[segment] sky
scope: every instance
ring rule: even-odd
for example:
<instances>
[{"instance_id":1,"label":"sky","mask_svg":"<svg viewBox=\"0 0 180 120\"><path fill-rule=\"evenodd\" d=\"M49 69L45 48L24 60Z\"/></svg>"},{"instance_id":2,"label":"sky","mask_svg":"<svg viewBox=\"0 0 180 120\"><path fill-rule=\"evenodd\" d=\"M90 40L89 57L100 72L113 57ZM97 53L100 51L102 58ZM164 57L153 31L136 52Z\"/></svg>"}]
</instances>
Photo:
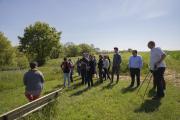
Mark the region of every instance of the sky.
<instances>
[{"instance_id":1,"label":"sky","mask_svg":"<svg viewBox=\"0 0 180 120\"><path fill-rule=\"evenodd\" d=\"M84 43L93 44L97 47L103 50L112 50L115 46L122 50L127 50L128 48L140 50L148 50L147 46L147 42L151 40L155 41L157 46L167 50L180 50L180 0L0 0L0 31L4 33L6 37L10 40L13 46L20 44L17 36L23 36L24 28L37 21L46 22L51 26L62 32L62 34L60 42L64 44L67 42L72 42L76 44Z\"/></svg>"}]
</instances>

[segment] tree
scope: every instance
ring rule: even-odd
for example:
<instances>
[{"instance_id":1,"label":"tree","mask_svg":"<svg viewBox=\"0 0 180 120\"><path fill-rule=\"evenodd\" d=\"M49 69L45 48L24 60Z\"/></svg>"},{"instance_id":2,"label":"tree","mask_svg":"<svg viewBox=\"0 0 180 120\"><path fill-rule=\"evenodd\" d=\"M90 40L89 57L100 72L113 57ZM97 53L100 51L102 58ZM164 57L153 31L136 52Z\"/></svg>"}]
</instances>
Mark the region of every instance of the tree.
<instances>
[{"instance_id":1,"label":"tree","mask_svg":"<svg viewBox=\"0 0 180 120\"><path fill-rule=\"evenodd\" d=\"M20 43L19 50L27 55L29 60L36 60L40 65L44 64L46 60L50 55L53 49L59 48L60 44L60 38L61 32L57 32L55 28L54 27L50 27L49 24L40 22L37 22L33 25L31 25L25 28L23 37L18 36Z\"/></svg>"},{"instance_id":2,"label":"tree","mask_svg":"<svg viewBox=\"0 0 180 120\"><path fill-rule=\"evenodd\" d=\"M15 61L14 62L15 58L15 53L13 47L11 45L10 40L9 42L8 37L7 39L1 31L0 34L0 67L9 65L13 65Z\"/></svg>"},{"instance_id":3,"label":"tree","mask_svg":"<svg viewBox=\"0 0 180 120\"><path fill-rule=\"evenodd\" d=\"M66 47L66 52L68 57L74 57L80 55L81 48L76 45L70 45Z\"/></svg>"},{"instance_id":4,"label":"tree","mask_svg":"<svg viewBox=\"0 0 180 120\"><path fill-rule=\"evenodd\" d=\"M90 45L86 44L82 43L84 44L80 44L78 45L81 49L81 55L84 53L95 53L94 47L93 49Z\"/></svg>"}]
</instances>

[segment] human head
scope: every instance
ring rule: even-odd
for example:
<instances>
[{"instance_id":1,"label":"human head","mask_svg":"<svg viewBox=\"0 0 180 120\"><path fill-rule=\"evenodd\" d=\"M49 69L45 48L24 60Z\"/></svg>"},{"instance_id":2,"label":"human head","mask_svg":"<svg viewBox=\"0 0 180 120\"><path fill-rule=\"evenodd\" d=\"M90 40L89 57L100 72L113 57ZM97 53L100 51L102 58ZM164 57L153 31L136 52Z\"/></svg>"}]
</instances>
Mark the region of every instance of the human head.
<instances>
[{"instance_id":1,"label":"human head","mask_svg":"<svg viewBox=\"0 0 180 120\"><path fill-rule=\"evenodd\" d=\"M117 53L118 51L118 47L114 47L114 52Z\"/></svg>"},{"instance_id":2,"label":"human head","mask_svg":"<svg viewBox=\"0 0 180 120\"><path fill-rule=\"evenodd\" d=\"M68 58L64 57L64 61L67 61L67 59Z\"/></svg>"},{"instance_id":3,"label":"human head","mask_svg":"<svg viewBox=\"0 0 180 120\"><path fill-rule=\"evenodd\" d=\"M93 60L93 56L91 55L89 55L89 59L92 60Z\"/></svg>"},{"instance_id":4,"label":"human head","mask_svg":"<svg viewBox=\"0 0 180 120\"><path fill-rule=\"evenodd\" d=\"M153 41L149 41L148 44L148 48L151 49L155 47L155 42Z\"/></svg>"},{"instance_id":5,"label":"human head","mask_svg":"<svg viewBox=\"0 0 180 120\"><path fill-rule=\"evenodd\" d=\"M99 59L102 59L104 57L101 55L99 55Z\"/></svg>"},{"instance_id":6,"label":"human head","mask_svg":"<svg viewBox=\"0 0 180 120\"><path fill-rule=\"evenodd\" d=\"M35 69L38 65L38 63L36 62L32 62L29 64L31 69Z\"/></svg>"},{"instance_id":7,"label":"human head","mask_svg":"<svg viewBox=\"0 0 180 120\"><path fill-rule=\"evenodd\" d=\"M133 56L137 56L137 50L132 50L132 54Z\"/></svg>"}]
</instances>

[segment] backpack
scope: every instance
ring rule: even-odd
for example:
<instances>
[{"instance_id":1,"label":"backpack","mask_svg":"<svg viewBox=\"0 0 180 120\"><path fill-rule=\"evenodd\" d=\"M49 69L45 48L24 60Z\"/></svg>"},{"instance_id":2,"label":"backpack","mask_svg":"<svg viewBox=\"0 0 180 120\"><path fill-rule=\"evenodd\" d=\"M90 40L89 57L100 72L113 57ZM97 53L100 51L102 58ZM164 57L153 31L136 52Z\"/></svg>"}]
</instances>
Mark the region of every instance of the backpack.
<instances>
[{"instance_id":1,"label":"backpack","mask_svg":"<svg viewBox=\"0 0 180 120\"><path fill-rule=\"evenodd\" d=\"M63 62L63 72L65 73L69 73L70 71L69 63L67 62Z\"/></svg>"}]
</instances>

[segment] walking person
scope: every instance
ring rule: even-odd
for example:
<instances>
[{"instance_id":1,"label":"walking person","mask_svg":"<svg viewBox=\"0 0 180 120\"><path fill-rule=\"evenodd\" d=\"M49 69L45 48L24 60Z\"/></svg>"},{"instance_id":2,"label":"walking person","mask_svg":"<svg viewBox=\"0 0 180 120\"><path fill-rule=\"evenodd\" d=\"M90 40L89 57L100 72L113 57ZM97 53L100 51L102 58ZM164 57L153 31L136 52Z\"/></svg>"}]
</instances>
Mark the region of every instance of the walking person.
<instances>
[{"instance_id":1,"label":"walking person","mask_svg":"<svg viewBox=\"0 0 180 120\"><path fill-rule=\"evenodd\" d=\"M164 73L166 68L166 64L165 64L164 60L166 57L166 55L164 51L162 51L162 49L158 47L157 48L154 41L150 41L149 43L148 41L148 48L151 49L150 54L150 69L153 73L153 76L156 87L157 85L157 90L156 95L152 98L155 99L159 99L163 97L164 97L165 93L164 95L164 90L166 87L165 81L164 78Z\"/></svg>"},{"instance_id":2,"label":"walking person","mask_svg":"<svg viewBox=\"0 0 180 120\"><path fill-rule=\"evenodd\" d=\"M68 87L70 87L70 65L66 57L65 57L63 62L62 62L61 66L60 66L64 74L64 87L66 87L66 81L68 81Z\"/></svg>"},{"instance_id":3,"label":"walking person","mask_svg":"<svg viewBox=\"0 0 180 120\"><path fill-rule=\"evenodd\" d=\"M44 77L41 71L40 72L37 68L38 65L37 62L31 62L30 65L30 70L24 74L23 80L25 87L25 95L30 102L34 100L39 98L42 90L43 88L44 81Z\"/></svg>"},{"instance_id":4,"label":"walking person","mask_svg":"<svg viewBox=\"0 0 180 120\"><path fill-rule=\"evenodd\" d=\"M117 47L115 47L114 50L115 53L113 57L112 70L111 84L112 82L113 84L114 74L118 75L117 76L117 80L116 83L120 82L119 81L120 65L122 61L121 56L122 55L120 55Z\"/></svg>"},{"instance_id":5,"label":"walking person","mask_svg":"<svg viewBox=\"0 0 180 120\"><path fill-rule=\"evenodd\" d=\"M140 84L140 72L143 65L142 58L140 55L137 55L137 50L133 50L132 53L132 55L129 59L129 64L128 64L130 72L131 79L131 83L129 87L133 87L134 86L135 78L136 77L137 84L137 88Z\"/></svg>"}]
</instances>

